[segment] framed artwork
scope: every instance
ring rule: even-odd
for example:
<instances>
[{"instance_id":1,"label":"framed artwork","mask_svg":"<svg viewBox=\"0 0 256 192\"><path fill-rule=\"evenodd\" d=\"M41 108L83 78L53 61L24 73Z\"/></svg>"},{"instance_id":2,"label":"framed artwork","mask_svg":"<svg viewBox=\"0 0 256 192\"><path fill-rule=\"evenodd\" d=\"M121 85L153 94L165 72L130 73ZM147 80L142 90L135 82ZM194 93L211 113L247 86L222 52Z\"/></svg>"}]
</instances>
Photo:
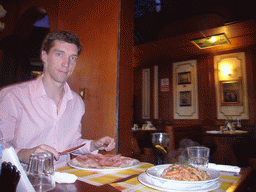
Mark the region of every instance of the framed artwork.
<instances>
[{"instance_id":1,"label":"framed artwork","mask_svg":"<svg viewBox=\"0 0 256 192\"><path fill-rule=\"evenodd\" d=\"M191 91L181 91L179 95L180 95L180 107L185 107L185 106L187 107L192 105L192 96Z\"/></svg>"},{"instance_id":2,"label":"framed artwork","mask_svg":"<svg viewBox=\"0 0 256 192\"><path fill-rule=\"evenodd\" d=\"M178 85L183 84L191 84L191 72L190 71L188 72L184 72L178 73Z\"/></svg>"},{"instance_id":3,"label":"framed artwork","mask_svg":"<svg viewBox=\"0 0 256 192\"><path fill-rule=\"evenodd\" d=\"M221 105L224 106L239 106L243 104L242 101L243 101L242 94L242 84L241 80L234 80L232 81L220 81L220 85L221 91L220 96L221 94Z\"/></svg>"}]
</instances>

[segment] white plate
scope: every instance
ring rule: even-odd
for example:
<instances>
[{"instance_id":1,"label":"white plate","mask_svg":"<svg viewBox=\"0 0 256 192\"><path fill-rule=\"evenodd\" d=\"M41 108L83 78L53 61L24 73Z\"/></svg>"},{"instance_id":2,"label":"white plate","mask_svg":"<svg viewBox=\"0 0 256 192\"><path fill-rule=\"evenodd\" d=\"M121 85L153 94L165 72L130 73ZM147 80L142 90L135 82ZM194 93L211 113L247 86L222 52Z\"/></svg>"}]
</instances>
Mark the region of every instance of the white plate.
<instances>
[{"instance_id":1,"label":"white plate","mask_svg":"<svg viewBox=\"0 0 256 192\"><path fill-rule=\"evenodd\" d=\"M217 189L221 186L221 183L218 179L217 181L212 183L213 184L206 187L199 188L183 189L178 189L170 187L171 188L167 188L154 185L152 181L153 179L146 174L147 173L143 173L139 175L138 180L144 185L148 187L162 191L175 192L190 192L194 191L199 192L206 192L211 191Z\"/></svg>"},{"instance_id":2,"label":"white plate","mask_svg":"<svg viewBox=\"0 0 256 192\"><path fill-rule=\"evenodd\" d=\"M214 134L218 134L222 132L220 131L210 130L212 131L206 131L206 133Z\"/></svg>"},{"instance_id":3,"label":"white plate","mask_svg":"<svg viewBox=\"0 0 256 192\"><path fill-rule=\"evenodd\" d=\"M132 164L124 167L116 168L113 167L109 168L88 168L82 167L75 165L72 164L72 160L68 162L68 165L74 168L88 171L101 172L115 172L123 170L132 168L136 167L140 165L140 161L139 161L136 159L134 159Z\"/></svg>"},{"instance_id":4,"label":"white plate","mask_svg":"<svg viewBox=\"0 0 256 192\"><path fill-rule=\"evenodd\" d=\"M214 182L216 182L220 177L220 172L216 170L207 168L202 168L202 170L207 171L210 177L210 179L202 181L178 181L166 179L161 177L162 174L164 170L165 169L172 165L173 164L165 164L161 165L158 165L150 168L145 171L147 175L153 179L152 182L154 182L154 185L165 187L167 187L167 188L171 186L177 188L182 188L184 189L195 188L210 185Z\"/></svg>"}]
</instances>

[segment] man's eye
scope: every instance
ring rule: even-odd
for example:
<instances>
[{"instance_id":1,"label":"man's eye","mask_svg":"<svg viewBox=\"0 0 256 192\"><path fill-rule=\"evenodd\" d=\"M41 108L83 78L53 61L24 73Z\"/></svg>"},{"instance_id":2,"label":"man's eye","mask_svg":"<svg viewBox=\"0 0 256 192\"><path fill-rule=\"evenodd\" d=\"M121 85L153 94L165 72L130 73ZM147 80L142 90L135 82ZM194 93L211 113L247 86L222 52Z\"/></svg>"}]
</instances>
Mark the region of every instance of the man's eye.
<instances>
[{"instance_id":1,"label":"man's eye","mask_svg":"<svg viewBox=\"0 0 256 192\"><path fill-rule=\"evenodd\" d=\"M76 57L71 57L70 59L73 61L74 61L78 58Z\"/></svg>"},{"instance_id":2,"label":"man's eye","mask_svg":"<svg viewBox=\"0 0 256 192\"><path fill-rule=\"evenodd\" d=\"M56 53L57 56L62 56L62 54L60 53Z\"/></svg>"}]
</instances>

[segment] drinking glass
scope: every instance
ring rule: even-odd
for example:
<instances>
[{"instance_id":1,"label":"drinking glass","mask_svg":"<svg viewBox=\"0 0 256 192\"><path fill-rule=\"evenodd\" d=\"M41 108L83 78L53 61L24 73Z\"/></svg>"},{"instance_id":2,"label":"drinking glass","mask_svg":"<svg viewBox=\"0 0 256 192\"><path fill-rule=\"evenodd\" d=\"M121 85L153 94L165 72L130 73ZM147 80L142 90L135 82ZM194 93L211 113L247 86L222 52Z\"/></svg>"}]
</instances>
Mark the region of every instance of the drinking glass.
<instances>
[{"instance_id":1,"label":"drinking glass","mask_svg":"<svg viewBox=\"0 0 256 192\"><path fill-rule=\"evenodd\" d=\"M55 188L55 182L53 178L54 173L53 154L48 152L41 152L39 153L35 153L30 156L29 163L27 171L27 175L32 185L37 192L49 191Z\"/></svg>"},{"instance_id":2,"label":"drinking glass","mask_svg":"<svg viewBox=\"0 0 256 192\"><path fill-rule=\"evenodd\" d=\"M152 133L152 141L154 148L153 147L154 155L154 164L157 165L161 164L165 164L167 160L167 148L169 144L170 141L169 134L165 133L161 133L157 132L159 133Z\"/></svg>"},{"instance_id":3,"label":"drinking glass","mask_svg":"<svg viewBox=\"0 0 256 192\"><path fill-rule=\"evenodd\" d=\"M201 167L208 167L209 159L209 157L210 149L206 147L200 146L192 146L187 148L188 156L188 160L190 165L200 168Z\"/></svg>"}]
</instances>

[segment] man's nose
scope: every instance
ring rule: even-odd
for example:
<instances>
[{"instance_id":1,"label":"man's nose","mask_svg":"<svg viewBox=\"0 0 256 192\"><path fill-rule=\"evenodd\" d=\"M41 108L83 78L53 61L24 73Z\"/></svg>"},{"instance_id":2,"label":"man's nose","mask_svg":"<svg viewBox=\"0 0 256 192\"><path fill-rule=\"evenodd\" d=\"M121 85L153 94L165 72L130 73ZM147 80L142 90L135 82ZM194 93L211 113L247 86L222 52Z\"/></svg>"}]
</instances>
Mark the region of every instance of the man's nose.
<instances>
[{"instance_id":1,"label":"man's nose","mask_svg":"<svg viewBox=\"0 0 256 192\"><path fill-rule=\"evenodd\" d=\"M64 59L63 57L62 66L68 68L70 63L70 59L68 57L65 57Z\"/></svg>"}]
</instances>

